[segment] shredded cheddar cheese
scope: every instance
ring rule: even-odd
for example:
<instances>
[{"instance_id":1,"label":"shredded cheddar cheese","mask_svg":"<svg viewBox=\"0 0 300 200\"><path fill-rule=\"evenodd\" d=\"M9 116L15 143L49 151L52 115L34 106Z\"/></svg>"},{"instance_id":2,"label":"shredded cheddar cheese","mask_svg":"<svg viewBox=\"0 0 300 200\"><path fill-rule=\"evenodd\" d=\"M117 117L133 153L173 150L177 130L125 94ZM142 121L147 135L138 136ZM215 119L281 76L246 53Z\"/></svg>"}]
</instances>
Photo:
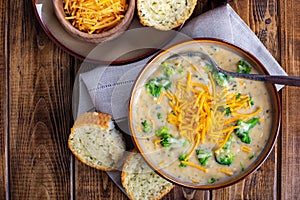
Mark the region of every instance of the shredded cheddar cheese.
<instances>
[{"instance_id":1,"label":"shredded cheddar cheese","mask_svg":"<svg viewBox=\"0 0 300 200\"><path fill-rule=\"evenodd\" d=\"M154 140L154 145L157 146L159 145L161 140Z\"/></svg>"},{"instance_id":2,"label":"shredded cheddar cheese","mask_svg":"<svg viewBox=\"0 0 300 200\"><path fill-rule=\"evenodd\" d=\"M210 88L206 85L196 82L192 78L193 74L189 71L186 78L176 81L176 91L173 93L169 91L162 92L157 101L158 104L165 95L169 100L169 105L173 112L167 116L167 121L172 124L178 127L180 136L188 139L198 145L200 143L205 143L206 139L220 143L221 143L219 150L225 144L231 133L233 131L239 127L234 124L240 119L245 119L258 114L262 111L260 107L255 111L251 113L238 113L242 109L247 110L250 99L249 95L241 95L237 98L238 93L229 93L227 89L223 89L220 94L216 94L216 90L214 82L210 73L209 74L210 84L209 82ZM221 112L217 111L222 107L226 107L230 111L233 118L226 117L226 112ZM199 134L199 138L195 136ZM196 146L191 150L195 150ZM188 155L192 154L190 151Z\"/></svg>"},{"instance_id":3,"label":"shredded cheddar cheese","mask_svg":"<svg viewBox=\"0 0 300 200\"><path fill-rule=\"evenodd\" d=\"M163 161L159 163L159 166L162 166L166 164L166 161Z\"/></svg>"},{"instance_id":4,"label":"shredded cheddar cheese","mask_svg":"<svg viewBox=\"0 0 300 200\"><path fill-rule=\"evenodd\" d=\"M234 173L226 169L219 169L218 171L220 172L228 175L230 176L234 175L232 174Z\"/></svg>"},{"instance_id":5,"label":"shredded cheddar cheese","mask_svg":"<svg viewBox=\"0 0 300 200\"><path fill-rule=\"evenodd\" d=\"M182 164L189 166L194 167L198 169L204 171L202 172L206 172L209 170L201 166L188 161L181 161Z\"/></svg>"},{"instance_id":6,"label":"shredded cheddar cheese","mask_svg":"<svg viewBox=\"0 0 300 200\"><path fill-rule=\"evenodd\" d=\"M263 109L259 108L257 110L253 112L248 114L237 113L235 112L231 114L234 116L236 116L242 118L240 119L245 119L258 115L262 110Z\"/></svg>"},{"instance_id":7,"label":"shredded cheddar cheese","mask_svg":"<svg viewBox=\"0 0 300 200\"><path fill-rule=\"evenodd\" d=\"M163 91L162 91L159 96L156 103L159 104L160 104L161 101L163 97L166 93Z\"/></svg>"},{"instance_id":8,"label":"shredded cheddar cheese","mask_svg":"<svg viewBox=\"0 0 300 200\"><path fill-rule=\"evenodd\" d=\"M211 100L209 90L206 85L198 84L192 82L192 72L188 72L186 82L182 81L178 81L176 86L177 90L174 94L168 91L169 104L172 109L173 113L169 114L167 117L168 122L178 127L180 132L181 136L187 138L191 141L194 141L197 137L197 142L201 141L203 143L205 140L205 135L206 131L210 125L208 118L210 118L209 112L210 108L210 104ZM195 137L195 132L197 136L199 133L199 136Z\"/></svg>"},{"instance_id":9,"label":"shredded cheddar cheese","mask_svg":"<svg viewBox=\"0 0 300 200\"><path fill-rule=\"evenodd\" d=\"M111 28L118 24L122 18L124 18L125 13L128 7L126 0L64 0L64 10L66 15L65 19L70 21L72 25L81 31L86 32L90 34L102 32Z\"/></svg>"},{"instance_id":10,"label":"shredded cheddar cheese","mask_svg":"<svg viewBox=\"0 0 300 200\"><path fill-rule=\"evenodd\" d=\"M210 72L209 74L210 84L211 84L212 90L214 96L215 98L216 93L216 89L214 81L212 76Z\"/></svg>"},{"instance_id":11,"label":"shredded cheddar cheese","mask_svg":"<svg viewBox=\"0 0 300 200\"><path fill-rule=\"evenodd\" d=\"M200 180L193 178L191 178L191 181L194 183L199 183L200 181Z\"/></svg>"},{"instance_id":12,"label":"shredded cheddar cheese","mask_svg":"<svg viewBox=\"0 0 300 200\"><path fill-rule=\"evenodd\" d=\"M248 147L244 145L240 147L242 151L244 151L248 153L252 152L251 151L251 148Z\"/></svg>"},{"instance_id":13,"label":"shredded cheddar cheese","mask_svg":"<svg viewBox=\"0 0 300 200\"><path fill-rule=\"evenodd\" d=\"M200 136L198 133L196 136L196 140L195 144L193 148L190 152L186 157L185 160L187 160L191 157L193 153L196 149L197 148L200 141Z\"/></svg>"}]
</instances>

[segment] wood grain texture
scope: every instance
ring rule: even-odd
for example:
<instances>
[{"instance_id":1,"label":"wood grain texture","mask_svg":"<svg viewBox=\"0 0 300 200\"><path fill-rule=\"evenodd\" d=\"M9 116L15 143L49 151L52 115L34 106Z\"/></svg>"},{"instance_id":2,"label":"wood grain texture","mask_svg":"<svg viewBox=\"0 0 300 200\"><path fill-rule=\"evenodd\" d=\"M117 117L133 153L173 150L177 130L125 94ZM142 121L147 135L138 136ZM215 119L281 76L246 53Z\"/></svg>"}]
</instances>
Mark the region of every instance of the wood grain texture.
<instances>
[{"instance_id":1,"label":"wood grain texture","mask_svg":"<svg viewBox=\"0 0 300 200\"><path fill-rule=\"evenodd\" d=\"M300 165L299 163L300 157L299 153L300 149L300 115L299 111L300 105L300 88L290 87L285 87L282 92L282 105L283 115L282 119L281 152L281 164L280 162L281 170L281 179L279 183L280 189L278 198L283 199L299 199L300 171ZM281 62L283 67L289 75L300 76L300 12L299 14L300 6L300 0L291 0L289 1L280 1L280 6L281 10L280 14L281 28Z\"/></svg>"},{"instance_id":2,"label":"wood grain texture","mask_svg":"<svg viewBox=\"0 0 300 200\"><path fill-rule=\"evenodd\" d=\"M70 199L70 153L67 148L67 137L69 132L69 128L72 123L71 112L71 94L73 81L72 74L73 69L72 58L61 50L49 40L38 24L33 11L31 0L14 2L10 0L9 25L10 34L9 43L9 103L9 136L10 198L13 199Z\"/></svg>"},{"instance_id":3,"label":"wood grain texture","mask_svg":"<svg viewBox=\"0 0 300 200\"><path fill-rule=\"evenodd\" d=\"M75 159L67 148L67 141L70 129L73 123L72 112L72 89L75 76L82 62L71 57L61 49L48 38L36 20L30 0L18 1L12 1L0 0L0 47L0 147L0 199L65 199L89 199L112 200L119 199L123 200L128 199L110 179L105 172L96 170L84 165ZM227 188L211 191L196 191L194 200L221 199L299 199L300 171L299 157L300 145L300 114L297 110L300 106L300 88L286 87L282 91L282 129L280 137L276 146L269 157L259 170L244 180ZM300 76L300 0L234 0L229 3L290 75ZM199 0L195 16L222 4L221 0ZM184 199L181 187L176 186L163 200Z\"/></svg>"},{"instance_id":4,"label":"wood grain texture","mask_svg":"<svg viewBox=\"0 0 300 200\"><path fill-rule=\"evenodd\" d=\"M7 143L8 131L7 133L8 125L8 112L7 108L8 102L8 89L7 91L8 84L8 80L7 75L8 75L7 54L7 45L8 35L7 30L8 18L7 13L8 7L8 3L5 1L0 1L0 7L2 8L0 12L0 30L2 30L0 33L0 90L0 145L0 199L6 199L6 191L8 191L7 182L7 161Z\"/></svg>"},{"instance_id":5,"label":"wood grain texture","mask_svg":"<svg viewBox=\"0 0 300 200\"><path fill-rule=\"evenodd\" d=\"M127 199L127 198L108 176L106 172L93 169L83 164L76 160L75 181L76 181L75 190L75 199L102 199L106 200L111 199Z\"/></svg>"},{"instance_id":6,"label":"wood grain texture","mask_svg":"<svg viewBox=\"0 0 300 200\"><path fill-rule=\"evenodd\" d=\"M279 61L280 52L279 45L279 38L280 36L278 28L280 24L278 17L278 0L241 0L239 1L233 1L231 4L232 6L239 15L252 30L271 53L275 59Z\"/></svg>"}]
</instances>

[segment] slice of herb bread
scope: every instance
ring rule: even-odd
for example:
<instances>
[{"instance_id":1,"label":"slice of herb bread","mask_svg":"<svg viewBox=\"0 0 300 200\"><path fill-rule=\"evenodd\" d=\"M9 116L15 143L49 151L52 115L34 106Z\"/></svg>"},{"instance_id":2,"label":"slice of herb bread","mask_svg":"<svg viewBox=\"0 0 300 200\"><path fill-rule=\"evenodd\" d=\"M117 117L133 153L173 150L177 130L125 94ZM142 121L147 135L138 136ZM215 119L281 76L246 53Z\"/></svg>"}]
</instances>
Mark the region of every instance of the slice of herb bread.
<instances>
[{"instance_id":1,"label":"slice of herb bread","mask_svg":"<svg viewBox=\"0 0 300 200\"><path fill-rule=\"evenodd\" d=\"M137 0L137 11L141 24L145 26L153 27L160 30L170 30L175 28L179 26L185 22L192 14L197 3L197 0Z\"/></svg>"},{"instance_id":2,"label":"slice of herb bread","mask_svg":"<svg viewBox=\"0 0 300 200\"><path fill-rule=\"evenodd\" d=\"M79 160L87 165L97 169L108 171L115 170L119 168L122 164L124 152L125 152L126 148L125 142L121 133L117 130L116 130L109 114L98 112L87 112L80 115L76 120L71 130L71 133L69 137L68 144L69 148L72 152Z\"/></svg>"},{"instance_id":3,"label":"slice of herb bread","mask_svg":"<svg viewBox=\"0 0 300 200\"><path fill-rule=\"evenodd\" d=\"M140 154L135 152L131 152L127 158L124 164L121 177L123 187L124 187L126 192L131 200L145 200L143 199L152 200L156 200L160 199L164 196L171 191L174 185L161 177L152 170L144 160Z\"/></svg>"}]
</instances>

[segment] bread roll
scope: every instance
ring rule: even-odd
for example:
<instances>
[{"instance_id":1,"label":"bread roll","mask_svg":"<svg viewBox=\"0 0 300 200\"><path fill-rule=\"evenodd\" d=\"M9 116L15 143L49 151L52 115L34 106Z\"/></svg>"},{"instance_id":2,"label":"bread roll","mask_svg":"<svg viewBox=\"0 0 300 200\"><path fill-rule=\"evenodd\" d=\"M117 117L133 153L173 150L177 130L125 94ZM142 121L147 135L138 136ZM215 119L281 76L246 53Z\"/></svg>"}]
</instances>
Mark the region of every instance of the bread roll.
<instances>
[{"instance_id":1,"label":"bread roll","mask_svg":"<svg viewBox=\"0 0 300 200\"><path fill-rule=\"evenodd\" d=\"M150 168L139 153L131 153L127 158L124 164L121 177L123 187L131 200L145 200L143 199L152 200L156 200L160 199L165 195L171 191L174 185L158 175Z\"/></svg>"},{"instance_id":2,"label":"bread roll","mask_svg":"<svg viewBox=\"0 0 300 200\"><path fill-rule=\"evenodd\" d=\"M108 114L97 112L86 112L79 116L72 127L68 142L69 148L72 152L79 160L87 165L100 170L109 171L118 169L122 164L123 156L126 149L125 142L122 135L119 131L115 129L113 122L110 115Z\"/></svg>"},{"instance_id":3,"label":"bread roll","mask_svg":"<svg viewBox=\"0 0 300 200\"><path fill-rule=\"evenodd\" d=\"M160 30L164 30L164 31L173 29L179 26L185 22L189 18L193 12L197 3L197 0L137 0L137 11L141 24L145 26L153 27Z\"/></svg>"}]
</instances>

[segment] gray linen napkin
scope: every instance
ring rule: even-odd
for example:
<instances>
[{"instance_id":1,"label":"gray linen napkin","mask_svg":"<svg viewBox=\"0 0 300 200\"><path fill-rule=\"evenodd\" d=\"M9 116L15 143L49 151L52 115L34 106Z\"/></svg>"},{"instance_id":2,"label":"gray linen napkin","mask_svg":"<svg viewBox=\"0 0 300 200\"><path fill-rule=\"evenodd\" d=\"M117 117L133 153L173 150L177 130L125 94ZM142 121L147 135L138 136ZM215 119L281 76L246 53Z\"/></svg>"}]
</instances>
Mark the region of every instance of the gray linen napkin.
<instances>
[{"instance_id":1,"label":"gray linen napkin","mask_svg":"<svg viewBox=\"0 0 300 200\"><path fill-rule=\"evenodd\" d=\"M80 71L85 73L80 73L75 81L73 97L73 112L75 120L79 114L87 111L96 110L112 114L114 119L119 119L127 116L128 101L132 85L138 74L143 67L152 56L133 63L124 65L109 67L106 65L100 65L91 70L84 62ZM217 38L229 42L246 50L258 58L262 64L266 67L270 74L279 75L287 75L281 67L251 30L232 8L228 4L207 12L193 19L186 24L181 31L167 46L171 45L190 38L198 38L202 37ZM111 178L120 188L126 194L120 183L120 172L109 172L108 174ZM283 86L277 85L279 91Z\"/></svg>"}]
</instances>

